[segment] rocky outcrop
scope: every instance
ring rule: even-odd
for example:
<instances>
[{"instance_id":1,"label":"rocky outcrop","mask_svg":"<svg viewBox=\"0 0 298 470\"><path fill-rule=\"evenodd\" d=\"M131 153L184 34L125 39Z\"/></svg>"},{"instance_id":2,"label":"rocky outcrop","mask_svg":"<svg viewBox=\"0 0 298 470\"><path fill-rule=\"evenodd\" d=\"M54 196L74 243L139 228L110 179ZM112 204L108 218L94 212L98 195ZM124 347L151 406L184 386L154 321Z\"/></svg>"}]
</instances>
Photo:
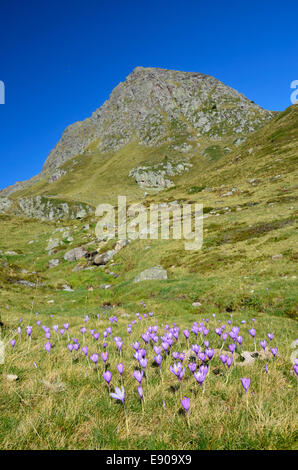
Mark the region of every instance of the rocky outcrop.
<instances>
[{"instance_id":1,"label":"rocky outcrop","mask_svg":"<svg viewBox=\"0 0 298 470\"><path fill-rule=\"evenodd\" d=\"M45 196L37 196L18 199L18 205L19 211L29 217L45 220L58 220L70 218L70 219L83 218L88 214L92 214L95 210L86 204L82 203L67 203L69 202L43 197Z\"/></svg>"},{"instance_id":2,"label":"rocky outcrop","mask_svg":"<svg viewBox=\"0 0 298 470\"><path fill-rule=\"evenodd\" d=\"M166 176L173 176L181 174L185 171L189 171L189 168L192 167L192 164L185 162L174 163L170 162L166 162L159 165L148 166L144 166L132 169L129 174L129 176L134 178L136 182L140 187L148 188L163 189L175 186L174 183Z\"/></svg>"},{"instance_id":3,"label":"rocky outcrop","mask_svg":"<svg viewBox=\"0 0 298 470\"><path fill-rule=\"evenodd\" d=\"M0 197L0 214L6 213L10 208L11 208L12 204L9 198L5 197Z\"/></svg>"}]
</instances>

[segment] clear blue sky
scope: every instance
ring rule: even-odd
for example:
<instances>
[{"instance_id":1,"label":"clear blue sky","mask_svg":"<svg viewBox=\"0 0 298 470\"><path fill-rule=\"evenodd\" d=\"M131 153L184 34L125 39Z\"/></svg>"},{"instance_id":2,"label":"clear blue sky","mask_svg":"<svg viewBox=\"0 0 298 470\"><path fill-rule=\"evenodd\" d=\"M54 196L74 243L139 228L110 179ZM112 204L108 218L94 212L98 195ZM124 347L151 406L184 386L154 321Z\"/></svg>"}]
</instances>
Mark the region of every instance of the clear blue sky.
<instances>
[{"instance_id":1,"label":"clear blue sky","mask_svg":"<svg viewBox=\"0 0 298 470\"><path fill-rule=\"evenodd\" d=\"M151 66L188 71L195 71L212 75L241 92L254 101L267 109L282 110L290 105L290 83L298 77L298 5L296 1L282 0L211 0L79 0L0 0L0 80L4 81L6 88L6 105L0 105L0 156L1 160L0 189L39 173L48 154L57 142L66 126L87 117L107 99L112 89L130 73L135 66Z\"/></svg>"}]
</instances>

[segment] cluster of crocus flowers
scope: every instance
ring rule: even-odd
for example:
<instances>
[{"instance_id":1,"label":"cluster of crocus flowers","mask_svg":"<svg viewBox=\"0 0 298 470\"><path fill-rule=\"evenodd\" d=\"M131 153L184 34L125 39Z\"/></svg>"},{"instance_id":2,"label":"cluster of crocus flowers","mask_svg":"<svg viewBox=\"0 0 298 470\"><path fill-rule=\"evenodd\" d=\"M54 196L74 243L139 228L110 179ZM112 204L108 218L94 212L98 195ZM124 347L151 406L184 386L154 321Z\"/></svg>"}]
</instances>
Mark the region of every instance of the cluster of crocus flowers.
<instances>
[{"instance_id":1,"label":"cluster of crocus flowers","mask_svg":"<svg viewBox=\"0 0 298 470\"><path fill-rule=\"evenodd\" d=\"M246 326L233 326L234 320L228 320L224 325L218 318L216 327L208 318L193 322L186 330L174 324L150 324L153 313L136 314L137 321L133 320L125 326L123 336L119 336L121 325L116 316L105 317L95 316L99 320L93 325L93 318L85 317L85 326L78 326L76 332L82 343L80 348L78 337L73 339L74 324L68 322L62 323L62 329L56 324L50 328L37 320L33 335L33 344L36 338L36 332L46 338L47 342L43 343L44 350L49 353L55 344L55 335L61 345L70 351L72 370L77 362L88 362L91 375L96 369L99 384L107 384L109 387L103 387L110 396L124 405L125 397L124 384L126 388L129 382L134 382L134 392L143 411L148 399L148 386L155 384L159 374L163 386L166 372L173 382L178 380L180 386L170 387L175 393L179 389L180 403L188 419L191 399L183 395L189 384L199 384L191 388L195 395L206 394L212 364L216 361L221 361L220 366L227 378L232 378L237 356L243 343L248 339L255 342L257 338L261 348L265 351L268 341L272 356L276 359L278 350L272 342L274 338L273 333L268 333L266 340L258 338L257 329ZM243 377L240 383L249 397L250 378ZM20 338L9 341L13 349L21 340L21 327L17 327ZM131 370L125 360L127 349L131 352ZM25 329L30 342L33 330L31 326ZM111 386L121 383L121 388L116 387L114 392L110 393ZM99 331L102 320L110 322ZM161 395L163 406L165 407L164 387ZM52 361L56 354L47 354L48 360ZM293 366L294 371L298 376L298 363ZM242 321L241 325L246 325L250 322ZM90 360L95 366L92 370ZM81 354L75 354L79 349ZM215 314L211 315L215 321ZM136 328L140 328L137 335Z\"/></svg>"}]
</instances>

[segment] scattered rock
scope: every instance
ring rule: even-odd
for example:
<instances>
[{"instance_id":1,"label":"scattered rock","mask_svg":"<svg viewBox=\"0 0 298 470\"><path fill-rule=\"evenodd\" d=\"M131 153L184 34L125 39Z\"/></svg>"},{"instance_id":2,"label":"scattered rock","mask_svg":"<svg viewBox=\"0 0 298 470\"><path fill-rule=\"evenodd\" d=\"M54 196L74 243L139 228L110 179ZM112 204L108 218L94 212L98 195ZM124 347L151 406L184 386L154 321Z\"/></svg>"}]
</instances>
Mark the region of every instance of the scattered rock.
<instances>
[{"instance_id":1,"label":"scattered rock","mask_svg":"<svg viewBox=\"0 0 298 470\"><path fill-rule=\"evenodd\" d=\"M33 282L32 282L25 280L19 280L14 283L17 284L23 285L27 287L32 287L30 288L36 287L36 284Z\"/></svg>"},{"instance_id":2,"label":"scattered rock","mask_svg":"<svg viewBox=\"0 0 298 470\"><path fill-rule=\"evenodd\" d=\"M74 291L71 287L66 284L65 284L63 285L62 286L62 290L65 291L70 292L74 292Z\"/></svg>"},{"instance_id":3,"label":"scattered rock","mask_svg":"<svg viewBox=\"0 0 298 470\"><path fill-rule=\"evenodd\" d=\"M110 284L101 284L99 287L99 288L104 289L106 290L111 288L113 286Z\"/></svg>"},{"instance_id":4,"label":"scattered rock","mask_svg":"<svg viewBox=\"0 0 298 470\"><path fill-rule=\"evenodd\" d=\"M279 260L283 258L283 255L281 254L277 254L272 256L272 260Z\"/></svg>"},{"instance_id":5,"label":"scattered rock","mask_svg":"<svg viewBox=\"0 0 298 470\"><path fill-rule=\"evenodd\" d=\"M48 266L50 269L56 267L60 264L60 260L58 259L52 259L51 261L50 259Z\"/></svg>"},{"instance_id":6,"label":"scattered rock","mask_svg":"<svg viewBox=\"0 0 298 470\"><path fill-rule=\"evenodd\" d=\"M252 365L255 361L256 360L267 360L267 361L272 359L272 355L268 348L265 348L265 352L264 350L249 352L251 351L242 351L240 355L242 361L236 363L235 365L240 366L248 366Z\"/></svg>"},{"instance_id":7,"label":"scattered rock","mask_svg":"<svg viewBox=\"0 0 298 470\"><path fill-rule=\"evenodd\" d=\"M140 273L134 280L134 284L141 281L152 280L166 280L168 279L167 275L167 271L160 266L156 266L156 267L149 268Z\"/></svg>"},{"instance_id":8,"label":"scattered rock","mask_svg":"<svg viewBox=\"0 0 298 470\"><path fill-rule=\"evenodd\" d=\"M78 265L76 265L72 270L72 272L79 272L85 269L83 268L85 267Z\"/></svg>"},{"instance_id":9,"label":"scattered rock","mask_svg":"<svg viewBox=\"0 0 298 470\"><path fill-rule=\"evenodd\" d=\"M199 302L193 302L192 305L194 308L198 308L203 305Z\"/></svg>"},{"instance_id":10,"label":"scattered rock","mask_svg":"<svg viewBox=\"0 0 298 470\"><path fill-rule=\"evenodd\" d=\"M56 238L52 239L51 237L48 242L48 244L46 248L46 251L50 251L56 248L60 245L60 240Z\"/></svg>"},{"instance_id":11,"label":"scattered rock","mask_svg":"<svg viewBox=\"0 0 298 470\"><path fill-rule=\"evenodd\" d=\"M86 217L87 213L85 209L82 209L78 211L76 215L76 219L84 219L82 218Z\"/></svg>"},{"instance_id":12,"label":"scattered rock","mask_svg":"<svg viewBox=\"0 0 298 470\"><path fill-rule=\"evenodd\" d=\"M20 378L17 375L13 374L8 374L6 377L9 382L14 382L18 380Z\"/></svg>"},{"instance_id":13,"label":"scattered rock","mask_svg":"<svg viewBox=\"0 0 298 470\"><path fill-rule=\"evenodd\" d=\"M80 259L84 257L87 253L87 252L84 248L80 247L79 247L71 250L66 253L65 252L64 259L67 261L75 261Z\"/></svg>"},{"instance_id":14,"label":"scattered rock","mask_svg":"<svg viewBox=\"0 0 298 470\"><path fill-rule=\"evenodd\" d=\"M96 255L94 259L93 260L93 264L98 265L104 265L108 263L113 257L116 253L116 250L108 250L107 252Z\"/></svg>"}]
</instances>

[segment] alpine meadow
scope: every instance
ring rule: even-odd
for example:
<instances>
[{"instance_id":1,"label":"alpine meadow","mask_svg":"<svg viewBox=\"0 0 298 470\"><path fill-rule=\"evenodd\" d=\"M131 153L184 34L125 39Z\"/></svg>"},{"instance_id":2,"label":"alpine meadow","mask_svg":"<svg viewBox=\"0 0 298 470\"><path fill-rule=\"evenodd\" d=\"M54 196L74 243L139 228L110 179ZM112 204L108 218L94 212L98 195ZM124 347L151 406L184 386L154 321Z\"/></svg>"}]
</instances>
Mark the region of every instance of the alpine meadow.
<instances>
[{"instance_id":1,"label":"alpine meadow","mask_svg":"<svg viewBox=\"0 0 298 470\"><path fill-rule=\"evenodd\" d=\"M199 73L138 66L113 89L109 98L89 118L69 125L46 160L41 173L26 181L16 183L0 192L0 352L0 449L7 450L113 449L118 450L272 450L297 449L297 378L298 374L297 273L297 197L298 103L280 112L264 109L239 92L211 76ZM200 249L185 249L186 238L172 236L175 226L172 208L201 205L202 243ZM168 237L159 236L159 217L167 207ZM100 235L98 225L107 207L112 208L113 217ZM126 197L125 227L119 223L118 196ZM153 216L150 207L157 211L154 237L149 222ZM146 213L145 226L140 223L140 213ZM190 218L194 225L196 213L192 211Z\"/></svg>"}]
</instances>

